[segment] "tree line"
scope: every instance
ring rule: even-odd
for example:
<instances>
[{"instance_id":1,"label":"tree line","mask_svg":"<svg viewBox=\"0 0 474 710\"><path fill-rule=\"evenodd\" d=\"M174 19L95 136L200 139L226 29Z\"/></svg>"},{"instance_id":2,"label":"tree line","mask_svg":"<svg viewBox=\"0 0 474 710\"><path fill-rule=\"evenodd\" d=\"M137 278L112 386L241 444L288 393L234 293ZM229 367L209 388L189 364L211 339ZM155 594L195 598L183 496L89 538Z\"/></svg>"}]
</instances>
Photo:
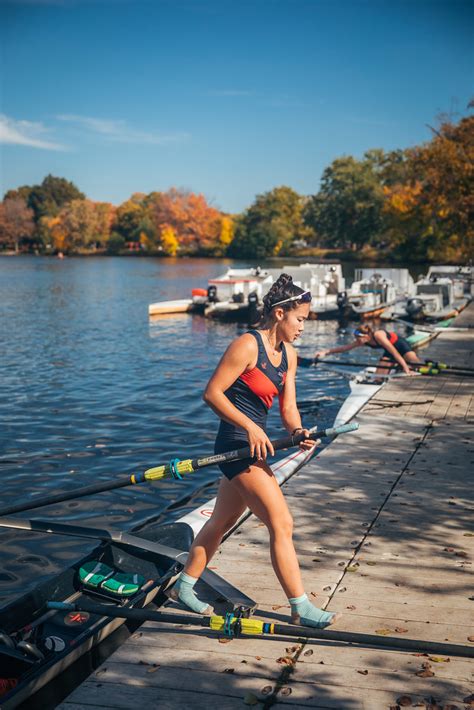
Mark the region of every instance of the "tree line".
<instances>
[{"instance_id":1,"label":"tree line","mask_svg":"<svg viewBox=\"0 0 474 710\"><path fill-rule=\"evenodd\" d=\"M40 253L141 253L171 255L198 255L255 258L311 253L319 249L362 253L368 256L390 256L396 259L464 261L473 258L474 207L474 116L468 116L455 123L445 118L433 129L431 140L413 148L385 152L380 149L368 150L360 160L350 156L337 157L324 171L319 191L315 195L301 196L289 186L281 186L257 196L253 204L239 215L227 214L210 205L203 195L173 188L165 192L136 193L119 206L90 200L69 180L48 175L41 184L8 191L0 205L0 250L29 251Z\"/></svg>"}]
</instances>

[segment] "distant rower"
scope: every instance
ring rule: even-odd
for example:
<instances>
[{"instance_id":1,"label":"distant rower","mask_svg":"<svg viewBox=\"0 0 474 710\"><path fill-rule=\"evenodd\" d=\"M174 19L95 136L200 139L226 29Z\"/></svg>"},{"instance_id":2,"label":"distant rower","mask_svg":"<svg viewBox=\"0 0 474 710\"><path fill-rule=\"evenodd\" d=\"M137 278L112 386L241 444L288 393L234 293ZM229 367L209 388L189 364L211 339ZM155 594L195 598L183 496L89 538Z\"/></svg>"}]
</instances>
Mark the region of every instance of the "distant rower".
<instances>
[{"instance_id":1,"label":"distant rower","mask_svg":"<svg viewBox=\"0 0 474 710\"><path fill-rule=\"evenodd\" d=\"M355 340L350 344L333 348L318 351L314 354L316 359L322 359L328 355L336 353L346 352L359 347L365 346L375 349L383 349L384 353L379 362L379 369L376 371L382 373L387 371L387 364L395 361L403 370L408 375L414 375L418 374L409 367L410 363L422 363L406 339L394 332L389 332L384 329L374 329L368 325L363 325L354 330Z\"/></svg>"}]
</instances>

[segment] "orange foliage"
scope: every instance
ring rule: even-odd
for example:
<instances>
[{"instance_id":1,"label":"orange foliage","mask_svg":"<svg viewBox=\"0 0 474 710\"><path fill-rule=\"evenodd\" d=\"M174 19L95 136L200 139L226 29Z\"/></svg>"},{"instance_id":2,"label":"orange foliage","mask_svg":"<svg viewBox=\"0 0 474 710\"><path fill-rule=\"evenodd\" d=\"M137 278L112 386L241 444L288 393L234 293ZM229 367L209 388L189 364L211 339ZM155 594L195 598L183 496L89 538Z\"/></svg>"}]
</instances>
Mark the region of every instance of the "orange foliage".
<instances>
[{"instance_id":1,"label":"orange foliage","mask_svg":"<svg viewBox=\"0 0 474 710\"><path fill-rule=\"evenodd\" d=\"M208 205L205 198L202 194L197 194L181 191L174 188L165 193L153 193L150 207L155 224L160 230L164 227L171 228L181 247L193 251L201 249L212 248L219 240L221 225L221 213L216 209Z\"/></svg>"},{"instance_id":2,"label":"orange foliage","mask_svg":"<svg viewBox=\"0 0 474 710\"><path fill-rule=\"evenodd\" d=\"M383 212L394 213L401 215L409 213L418 205L420 196L422 192L422 187L421 182L417 181L412 185L403 185L399 184L383 187L383 192L386 199L383 208Z\"/></svg>"}]
</instances>

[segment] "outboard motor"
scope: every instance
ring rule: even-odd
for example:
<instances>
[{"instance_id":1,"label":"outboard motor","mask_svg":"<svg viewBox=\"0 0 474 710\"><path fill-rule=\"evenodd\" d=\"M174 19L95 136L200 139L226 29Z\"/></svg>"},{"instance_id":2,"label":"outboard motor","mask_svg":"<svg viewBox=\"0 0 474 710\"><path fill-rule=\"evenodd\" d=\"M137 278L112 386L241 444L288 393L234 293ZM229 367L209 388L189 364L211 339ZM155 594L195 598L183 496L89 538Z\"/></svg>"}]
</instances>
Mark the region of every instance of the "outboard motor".
<instances>
[{"instance_id":1,"label":"outboard motor","mask_svg":"<svg viewBox=\"0 0 474 710\"><path fill-rule=\"evenodd\" d=\"M258 322L260 318L259 300L258 295L256 291L252 291L248 296L248 323L252 325Z\"/></svg>"},{"instance_id":2,"label":"outboard motor","mask_svg":"<svg viewBox=\"0 0 474 710\"><path fill-rule=\"evenodd\" d=\"M347 307L349 302L348 296L346 291L342 291L337 294L337 297L336 302L338 307L340 311L344 311Z\"/></svg>"},{"instance_id":3,"label":"outboard motor","mask_svg":"<svg viewBox=\"0 0 474 710\"><path fill-rule=\"evenodd\" d=\"M218 302L217 291L217 287L214 285L210 285L207 290L207 298L209 303L214 303Z\"/></svg>"},{"instance_id":4,"label":"outboard motor","mask_svg":"<svg viewBox=\"0 0 474 710\"><path fill-rule=\"evenodd\" d=\"M406 305L406 311L408 315L411 319L415 319L419 318L423 316L424 303L421 299L414 297L408 299Z\"/></svg>"}]
</instances>

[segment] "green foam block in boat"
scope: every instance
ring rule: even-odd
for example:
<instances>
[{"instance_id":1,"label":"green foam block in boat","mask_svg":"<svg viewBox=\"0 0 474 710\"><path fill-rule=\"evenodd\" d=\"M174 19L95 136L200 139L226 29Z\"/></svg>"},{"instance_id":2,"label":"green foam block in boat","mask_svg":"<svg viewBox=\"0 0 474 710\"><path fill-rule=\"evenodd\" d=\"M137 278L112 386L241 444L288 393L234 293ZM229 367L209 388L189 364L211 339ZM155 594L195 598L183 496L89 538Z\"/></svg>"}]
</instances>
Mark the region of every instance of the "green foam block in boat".
<instances>
[{"instance_id":1,"label":"green foam block in boat","mask_svg":"<svg viewBox=\"0 0 474 710\"><path fill-rule=\"evenodd\" d=\"M85 586L93 588L98 588L105 580L113 575L114 570L103 563L96 560L91 560L82 565L79 570L79 581Z\"/></svg>"},{"instance_id":2,"label":"green foam block in boat","mask_svg":"<svg viewBox=\"0 0 474 710\"><path fill-rule=\"evenodd\" d=\"M145 578L140 575L131 573L125 573L115 572L112 577L108 578L101 584L101 588L112 594L122 597L126 597L131 596L138 592L145 582Z\"/></svg>"}]
</instances>

